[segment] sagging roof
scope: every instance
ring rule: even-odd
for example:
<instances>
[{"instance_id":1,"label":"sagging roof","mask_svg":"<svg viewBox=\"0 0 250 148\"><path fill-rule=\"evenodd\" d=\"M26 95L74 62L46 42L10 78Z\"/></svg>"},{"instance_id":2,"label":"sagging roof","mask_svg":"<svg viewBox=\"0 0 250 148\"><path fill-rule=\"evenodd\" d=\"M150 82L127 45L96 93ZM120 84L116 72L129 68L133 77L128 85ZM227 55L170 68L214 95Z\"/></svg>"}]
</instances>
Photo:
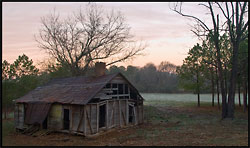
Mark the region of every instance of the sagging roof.
<instances>
[{"instance_id":1,"label":"sagging roof","mask_svg":"<svg viewBox=\"0 0 250 148\"><path fill-rule=\"evenodd\" d=\"M16 100L16 103L40 102L55 103L70 104L74 104L83 105L88 103L103 87L115 77L119 75L123 77L139 95L140 95L138 91L133 86L121 73L115 73L113 74L105 75L98 77L86 77L82 76L66 78L60 78L54 79L49 82L45 85L40 87L38 87L22 97Z\"/></svg>"}]
</instances>

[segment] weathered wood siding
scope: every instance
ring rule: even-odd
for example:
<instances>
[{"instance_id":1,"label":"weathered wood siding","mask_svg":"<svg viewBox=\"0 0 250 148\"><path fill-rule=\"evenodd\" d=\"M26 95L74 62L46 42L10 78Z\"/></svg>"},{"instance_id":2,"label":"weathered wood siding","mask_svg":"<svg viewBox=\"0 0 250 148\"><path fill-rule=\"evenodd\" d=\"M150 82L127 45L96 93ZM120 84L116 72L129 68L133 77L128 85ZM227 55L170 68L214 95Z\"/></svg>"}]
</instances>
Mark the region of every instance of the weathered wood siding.
<instances>
[{"instance_id":1,"label":"weathered wood siding","mask_svg":"<svg viewBox=\"0 0 250 148\"><path fill-rule=\"evenodd\" d=\"M86 129L85 134L88 135L97 133L97 119L100 119L98 118L97 117L97 105L95 104L89 104L84 106L85 108L85 123Z\"/></svg>"},{"instance_id":2,"label":"weathered wood siding","mask_svg":"<svg viewBox=\"0 0 250 148\"><path fill-rule=\"evenodd\" d=\"M143 105L139 105L136 107L137 117L137 124L142 124L143 122L144 117L143 112Z\"/></svg>"},{"instance_id":3,"label":"weathered wood siding","mask_svg":"<svg viewBox=\"0 0 250 148\"><path fill-rule=\"evenodd\" d=\"M15 126L15 127L19 129L23 129L25 127L24 120L24 104L17 103L19 104L15 104L14 118Z\"/></svg>"},{"instance_id":4,"label":"weathered wood siding","mask_svg":"<svg viewBox=\"0 0 250 148\"><path fill-rule=\"evenodd\" d=\"M47 123L48 129L54 129L59 130L63 128L63 122L62 105L60 104L54 104L50 106L52 107L51 108L48 115L47 119Z\"/></svg>"},{"instance_id":5,"label":"weathered wood siding","mask_svg":"<svg viewBox=\"0 0 250 148\"><path fill-rule=\"evenodd\" d=\"M99 108L100 104L106 104L106 125L103 129L107 130L111 128L117 127L121 127L125 126L129 124L134 124L134 125L143 123L143 104L139 105L134 105L134 121L131 123L129 123L129 104L133 106L134 103L127 99L120 100L118 99L109 100L103 101L99 103L95 103L84 105L68 105L54 104L52 105L48 115L48 119L47 123L48 125L48 129L63 130L63 109L69 109L70 127L70 131L77 132L81 133L85 135L89 135L97 133L100 131L99 126ZM24 104L16 104L14 116L15 120L15 127L19 129L23 129L25 127L24 122Z\"/></svg>"}]
</instances>

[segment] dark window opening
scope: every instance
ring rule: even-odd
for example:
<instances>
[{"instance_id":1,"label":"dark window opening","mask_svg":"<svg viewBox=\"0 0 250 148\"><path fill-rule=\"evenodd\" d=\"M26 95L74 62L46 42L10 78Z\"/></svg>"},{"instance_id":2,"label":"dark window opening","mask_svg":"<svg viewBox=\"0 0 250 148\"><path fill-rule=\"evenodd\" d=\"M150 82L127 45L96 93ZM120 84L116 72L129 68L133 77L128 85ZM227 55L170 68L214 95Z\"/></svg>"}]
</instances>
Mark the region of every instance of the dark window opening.
<instances>
[{"instance_id":1,"label":"dark window opening","mask_svg":"<svg viewBox=\"0 0 250 148\"><path fill-rule=\"evenodd\" d=\"M117 97L112 97L112 99L117 99Z\"/></svg>"},{"instance_id":2,"label":"dark window opening","mask_svg":"<svg viewBox=\"0 0 250 148\"><path fill-rule=\"evenodd\" d=\"M124 96L119 96L119 99L124 99Z\"/></svg>"},{"instance_id":3,"label":"dark window opening","mask_svg":"<svg viewBox=\"0 0 250 148\"><path fill-rule=\"evenodd\" d=\"M137 97L137 93L131 89L130 90L130 97L131 99L135 99L136 101Z\"/></svg>"},{"instance_id":4,"label":"dark window opening","mask_svg":"<svg viewBox=\"0 0 250 148\"><path fill-rule=\"evenodd\" d=\"M100 101L100 98L95 98L91 99L90 103L96 103Z\"/></svg>"},{"instance_id":5,"label":"dark window opening","mask_svg":"<svg viewBox=\"0 0 250 148\"><path fill-rule=\"evenodd\" d=\"M117 88L117 84L112 84L112 88Z\"/></svg>"},{"instance_id":6,"label":"dark window opening","mask_svg":"<svg viewBox=\"0 0 250 148\"><path fill-rule=\"evenodd\" d=\"M125 85L121 84L118 84L118 94L123 94L123 86Z\"/></svg>"},{"instance_id":7,"label":"dark window opening","mask_svg":"<svg viewBox=\"0 0 250 148\"><path fill-rule=\"evenodd\" d=\"M47 116L43 122L42 127L43 125L43 129L47 129Z\"/></svg>"},{"instance_id":8,"label":"dark window opening","mask_svg":"<svg viewBox=\"0 0 250 148\"><path fill-rule=\"evenodd\" d=\"M129 99L129 96L124 96L125 99Z\"/></svg>"},{"instance_id":9,"label":"dark window opening","mask_svg":"<svg viewBox=\"0 0 250 148\"><path fill-rule=\"evenodd\" d=\"M64 119L63 117L64 124L64 128L65 130L69 130L70 121L69 118L69 109L64 109Z\"/></svg>"},{"instance_id":10,"label":"dark window opening","mask_svg":"<svg viewBox=\"0 0 250 148\"><path fill-rule=\"evenodd\" d=\"M109 83L107 84L106 84L105 88L111 88L111 84Z\"/></svg>"},{"instance_id":11,"label":"dark window opening","mask_svg":"<svg viewBox=\"0 0 250 148\"><path fill-rule=\"evenodd\" d=\"M128 84L125 84L125 94L128 94Z\"/></svg>"},{"instance_id":12,"label":"dark window opening","mask_svg":"<svg viewBox=\"0 0 250 148\"><path fill-rule=\"evenodd\" d=\"M106 114L106 104L102 105L99 107L99 128L100 128L105 126L105 122L106 116L105 118Z\"/></svg>"},{"instance_id":13,"label":"dark window opening","mask_svg":"<svg viewBox=\"0 0 250 148\"><path fill-rule=\"evenodd\" d=\"M113 90L112 96L113 95L117 95L118 90L117 92L117 90Z\"/></svg>"},{"instance_id":14,"label":"dark window opening","mask_svg":"<svg viewBox=\"0 0 250 148\"><path fill-rule=\"evenodd\" d=\"M134 117L133 106L130 106L129 104L129 123L132 123L134 119Z\"/></svg>"},{"instance_id":15,"label":"dark window opening","mask_svg":"<svg viewBox=\"0 0 250 148\"><path fill-rule=\"evenodd\" d=\"M27 108L27 104L24 104L24 122L26 119L26 114Z\"/></svg>"}]
</instances>

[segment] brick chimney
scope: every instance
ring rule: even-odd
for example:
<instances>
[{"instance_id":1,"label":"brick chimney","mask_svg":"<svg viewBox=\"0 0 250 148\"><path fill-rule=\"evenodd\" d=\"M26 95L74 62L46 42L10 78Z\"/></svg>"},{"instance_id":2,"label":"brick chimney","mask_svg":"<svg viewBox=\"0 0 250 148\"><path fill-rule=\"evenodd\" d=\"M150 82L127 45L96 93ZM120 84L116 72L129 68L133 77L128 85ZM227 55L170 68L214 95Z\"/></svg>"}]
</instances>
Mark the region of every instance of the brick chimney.
<instances>
[{"instance_id":1,"label":"brick chimney","mask_svg":"<svg viewBox=\"0 0 250 148\"><path fill-rule=\"evenodd\" d=\"M95 76L97 77L105 75L106 65L106 63L102 62L96 62L95 65Z\"/></svg>"}]
</instances>

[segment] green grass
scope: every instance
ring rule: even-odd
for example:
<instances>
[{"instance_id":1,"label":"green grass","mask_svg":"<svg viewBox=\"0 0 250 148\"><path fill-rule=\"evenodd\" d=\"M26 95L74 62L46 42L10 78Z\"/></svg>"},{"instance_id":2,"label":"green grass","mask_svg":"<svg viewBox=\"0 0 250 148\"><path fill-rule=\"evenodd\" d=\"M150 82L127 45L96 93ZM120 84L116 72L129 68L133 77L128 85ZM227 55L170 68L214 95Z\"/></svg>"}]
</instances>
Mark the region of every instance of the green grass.
<instances>
[{"instance_id":1,"label":"green grass","mask_svg":"<svg viewBox=\"0 0 250 148\"><path fill-rule=\"evenodd\" d=\"M197 107L197 102L186 102L163 100L145 100L144 105L144 124L140 126L130 127L134 129L126 131L119 136L115 137L114 135L111 139L117 139L120 143L124 143L129 145L129 142L138 141L138 145L165 145L169 146L174 145L222 145L220 146L229 145L247 145L248 141L248 119L247 117L248 113L243 113L241 108L235 108L235 117L233 120L229 119L221 120L221 110L219 110L217 106L211 108L211 103L207 102L202 102L201 107ZM3 120L2 124L3 143L7 142L6 135L9 139L13 139L14 137L8 135L15 131L14 126L14 120Z\"/></svg>"},{"instance_id":2,"label":"green grass","mask_svg":"<svg viewBox=\"0 0 250 148\"><path fill-rule=\"evenodd\" d=\"M3 138L9 134L15 132L14 123L14 121L10 120L6 120L2 122L2 136Z\"/></svg>"},{"instance_id":3,"label":"green grass","mask_svg":"<svg viewBox=\"0 0 250 148\"><path fill-rule=\"evenodd\" d=\"M166 107L170 106L179 107L197 107L197 102L193 101L185 102L180 101L164 100L160 100L154 99L156 100L146 100L144 101L144 105L160 106L164 106ZM200 106L211 106L211 103L209 102L200 102Z\"/></svg>"},{"instance_id":4,"label":"green grass","mask_svg":"<svg viewBox=\"0 0 250 148\"><path fill-rule=\"evenodd\" d=\"M7 113L7 117L9 120L9 118L13 119L14 117L14 112L11 112ZM4 119L4 113L2 113L2 119Z\"/></svg>"}]
</instances>

